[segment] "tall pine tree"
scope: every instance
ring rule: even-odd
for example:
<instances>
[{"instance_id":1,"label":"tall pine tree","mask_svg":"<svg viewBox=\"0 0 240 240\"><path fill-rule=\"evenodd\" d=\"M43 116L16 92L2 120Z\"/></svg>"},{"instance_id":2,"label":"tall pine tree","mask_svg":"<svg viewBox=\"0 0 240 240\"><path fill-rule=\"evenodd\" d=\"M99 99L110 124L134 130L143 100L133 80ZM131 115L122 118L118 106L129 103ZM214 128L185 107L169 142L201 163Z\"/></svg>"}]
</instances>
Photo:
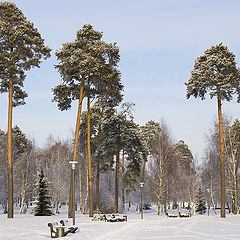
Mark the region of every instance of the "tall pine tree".
<instances>
[{"instance_id":1,"label":"tall pine tree","mask_svg":"<svg viewBox=\"0 0 240 240\"><path fill-rule=\"evenodd\" d=\"M44 39L42 39L40 34L31 22L28 21L21 11L15 4L7 1L0 2L0 17L1 15L0 27L0 93L9 92L8 123L8 218L13 218L13 178L12 155L12 109L17 106L25 104L25 98L27 97L27 93L22 90L25 77L25 71L29 70L33 67L39 67L42 58L46 59L46 58L50 57L50 49L44 45Z\"/></svg>"},{"instance_id":2,"label":"tall pine tree","mask_svg":"<svg viewBox=\"0 0 240 240\"><path fill-rule=\"evenodd\" d=\"M113 44L102 41L102 33L93 29L93 25L86 24L77 32L75 41L73 42L63 44L62 49L56 52L56 56L59 62L56 66L64 82L53 89L54 95L53 101L57 101L59 110L67 110L71 108L71 102L78 99L78 109L75 134L73 157L73 161L76 161L77 149L81 114L82 102L84 97L87 97L88 119L87 129L88 129L87 139L88 165L89 191L89 216L93 217L93 196L92 183L91 162L90 139L90 98L97 97L103 95L111 96L111 100L114 102L120 102L122 99L121 91L123 87L120 81L120 73L117 69L117 65L120 59L119 53L119 49L115 43ZM69 217L71 217L72 207L71 198L69 198ZM70 191L71 192L73 184L70 184Z\"/></svg>"},{"instance_id":3,"label":"tall pine tree","mask_svg":"<svg viewBox=\"0 0 240 240\"><path fill-rule=\"evenodd\" d=\"M210 98L216 97L218 106L219 129L220 145L220 155L221 189L221 217L225 219L225 178L224 155L223 126L222 121L222 101L224 100L231 101L233 98L233 94L238 94L238 102L240 102L240 75L239 71L236 66L235 57L233 53L229 51L227 47L221 43L206 50L202 56L198 57L195 61L194 68L191 72L191 77L188 82L185 83L187 87L187 98L194 96L195 98L200 97L203 101L205 98L205 94L209 91Z\"/></svg>"}]
</instances>

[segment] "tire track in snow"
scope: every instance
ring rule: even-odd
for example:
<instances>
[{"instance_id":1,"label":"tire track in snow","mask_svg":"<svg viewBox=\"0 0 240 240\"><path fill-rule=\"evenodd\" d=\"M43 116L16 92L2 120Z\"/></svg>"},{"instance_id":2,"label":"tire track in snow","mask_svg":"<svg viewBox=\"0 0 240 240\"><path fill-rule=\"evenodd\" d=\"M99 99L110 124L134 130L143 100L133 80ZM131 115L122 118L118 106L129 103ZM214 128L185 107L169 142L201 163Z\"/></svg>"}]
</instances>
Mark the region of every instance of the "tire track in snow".
<instances>
[{"instance_id":1,"label":"tire track in snow","mask_svg":"<svg viewBox=\"0 0 240 240\"><path fill-rule=\"evenodd\" d=\"M104 234L97 238L99 240L101 240L112 239L117 240L134 239L135 233L137 231L135 231L138 227L140 222L134 221L135 222L129 221L124 224L126 224L125 226L118 229L114 229L110 232L108 232L105 234ZM122 224L120 223L113 223L116 224ZM127 231L130 230L132 231ZM130 232L131 234L128 233Z\"/></svg>"}]
</instances>

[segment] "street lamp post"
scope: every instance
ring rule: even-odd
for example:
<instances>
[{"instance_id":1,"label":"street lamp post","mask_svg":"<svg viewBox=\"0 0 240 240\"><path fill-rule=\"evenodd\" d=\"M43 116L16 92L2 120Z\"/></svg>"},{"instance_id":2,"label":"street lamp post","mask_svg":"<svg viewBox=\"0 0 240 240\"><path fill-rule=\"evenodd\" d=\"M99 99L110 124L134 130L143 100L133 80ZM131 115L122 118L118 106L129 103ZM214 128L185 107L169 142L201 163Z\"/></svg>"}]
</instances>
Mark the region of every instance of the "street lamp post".
<instances>
[{"instance_id":1,"label":"street lamp post","mask_svg":"<svg viewBox=\"0 0 240 240\"><path fill-rule=\"evenodd\" d=\"M208 197L207 203L208 201L208 217L209 215L210 202L209 197L210 189L206 189L206 190L208 194L207 198Z\"/></svg>"},{"instance_id":2,"label":"street lamp post","mask_svg":"<svg viewBox=\"0 0 240 240\"><path fill-rule=\"evenodd\" d=\"M73 177L72 182L73 182L72 195L72 211L73 221L73 225L75 225L75 172L76 164L79 162L75 161L71 161L68 163L72 164L72 179Z\"/></svg>"},{"instance_id":3,"label":"street lamp post","mask_svg":"<svg viewBox=\"0 0 240 240\"><path fill-rule=\"evenodd\" d=\"M142 194L143 190L144 182L140 182L140 205L141 219L143 219L143 203Z\"/></svg>"}]
</instances>

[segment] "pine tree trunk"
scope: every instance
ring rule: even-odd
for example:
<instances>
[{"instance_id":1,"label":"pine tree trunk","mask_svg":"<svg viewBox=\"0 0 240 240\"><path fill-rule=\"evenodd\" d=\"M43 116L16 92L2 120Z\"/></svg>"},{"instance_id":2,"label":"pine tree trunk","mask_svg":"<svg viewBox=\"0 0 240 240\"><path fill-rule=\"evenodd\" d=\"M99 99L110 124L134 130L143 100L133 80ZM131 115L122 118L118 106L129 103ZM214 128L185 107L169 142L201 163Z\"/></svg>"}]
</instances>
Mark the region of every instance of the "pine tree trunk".
<instances>
[{"instance_id":1,"label":"pine tree trunk","mask_svg":"<svg viewBox=\"0 0 240 240\"><path fill-rule=\"evenodd\" d=\"M13 175L12 156L12 111L13 103L12 105L13 87L13 81L12 77L10 77L9 82L9 99L8 118L8 218L13 218Z\"/></svg>"},{"instance_id":2,"label":"pine tree trunk","mask_svg":"<svg viewBox=\"0 0 240 240\"><path fill-rule=\"evenodd\" d=\"M100 193L99 189L100 181L100 170L99 161L97 161L97 165L96 172L97 170L96 177L96 211L99 212L99 204L100 198L99 200Z\"/></svg>"},{"instance_id":3,"label":"pine tree trunk","mask_svg":"<svg viewBox=\"0 0 240 240\"><path fill-rule=\"evenodd\" d=\"M84 208L82 213L85 214L87 202L89 193L89 183L88 170L87 171L87 182L86 187L87 185L87 190L84 204Z\"/></svg>"},{"instance_id":4,"label":"pine tree trunk","mask_svg":"<svg viewBox=\"0 0 240 240\"><path fill-rule=\"evenodd\" d=\"M224 150L223 133L222 118L221 103L221 99L219 94L218 96L218 108L219 126L220 144L220 163L221 181L221 218L225 218L226 217L225 212L225 175L224 158Z\"/></svg>"},{"instance_id":5,"label":"pine tree trunk","mask_svg":"<svg viewBox=\"0 0 240 240\"><path fill-rule=\"evenodd\" d=\"M81 112L82 106L83 97L84 83L84 78L81 83L80 93L79 98L78 110L77 117L75 133L74 146L73 157L73 161L76 161L77 151L78 140L80 125ZM73 203L74 205L72 198L73 184L72 180L73 181L72 171L71 170L70 185L69 201L68 214L68 218L72 218L73 216L72 217Z\"/></svg>"},{"instance_id":6,"label":"pine tree trunk","mask_svg":"<svg viewBox=\"0 0 240 240\"><path fill-rule=\"evenodd\" d=\"M115 194L114 209L114 213L118 213L118 196L119 180L119 164L120 152L118 149L116 156L116 165L115 180Z\"/></svg>"},{"instance_id":7,"label":"pine tree trunk","mask_svg":"<svg viewBox=\"0 0 240 240\"><path fill-rule=\"evenodd\" d=\"M125 190L123 184L123 180L122 183L122 198L123 210L125 210ZM122 180L123 178L125 169L124 167L125 161L124 163L125 160L124 151L123 149L122 162Z\"/></svg>"},{"instance_id":8,"label":"pine tree trunk","mask_svg":"<svg viewBox=\"0 0 240 240\"><path fill-rule=\"evenodd\" d=\"M90 140L91 135L90 130L90 83L88 80L88 95L87 106L88 110L87 119L87 141L88 159L88 168L89 186L89 217L93 217L93 194L92 183L91 166L91 151Z\"/></svg>"},{"instance_id":9,"label":"pine tree trunk","mask_svg":"<svg viewBox=\"0 0 240 240\"><path fill-rule=\"evenodd\" d=\"M235 194L234 198L235 196L234 207L234 213L236 216L237 212L237 207L238 203L237 205L238 193L238 174L239 158L239 152L237 149L236 156L236 162L235 177Z\"/></svg>"}]
</instances>

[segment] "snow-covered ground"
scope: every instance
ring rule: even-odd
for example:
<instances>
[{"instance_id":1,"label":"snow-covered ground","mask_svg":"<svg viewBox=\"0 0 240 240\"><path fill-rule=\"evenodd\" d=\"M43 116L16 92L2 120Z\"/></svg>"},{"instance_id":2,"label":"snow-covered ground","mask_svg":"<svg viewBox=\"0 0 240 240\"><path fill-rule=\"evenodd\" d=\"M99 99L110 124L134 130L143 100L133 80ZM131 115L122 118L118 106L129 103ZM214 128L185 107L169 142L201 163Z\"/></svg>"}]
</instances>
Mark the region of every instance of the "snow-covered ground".
<instances>
[{"instance_id":1,"label":"snow-covered ground","mask_svg":"<svg viewBox=\"0 0 240 240\"><path fill-rule=\"evenodd\" d=\"M226 219L222 219L218 216L212 214L208 217L207 215L196 215L190 218L168 218L164 216L157 216L155 211L144 211L144 219L140 220L140 215L134 211L135 212L127 212L128 220L127 222L120 222L114 223L108 222L92 221L88 216L84 216L80 214L76 213L76 224L80 229L74 234L68 234L64 239L105 240L125 240L127 239L132 240L136 239L140 240L171 239L169 240L183 239L190 240L214 239L218 240L225 239L240 239L240 216L228 215ZM47 223L57 221L61 219L67 219L66 209L62 211L59 215L48 217L37 217L30 214L15 214L14 219L8 219L6 214L0 214L0 240L30 240L34 239L38 240L45 239L50 239L50 232Z\"/></svg>"}]
</instances>

